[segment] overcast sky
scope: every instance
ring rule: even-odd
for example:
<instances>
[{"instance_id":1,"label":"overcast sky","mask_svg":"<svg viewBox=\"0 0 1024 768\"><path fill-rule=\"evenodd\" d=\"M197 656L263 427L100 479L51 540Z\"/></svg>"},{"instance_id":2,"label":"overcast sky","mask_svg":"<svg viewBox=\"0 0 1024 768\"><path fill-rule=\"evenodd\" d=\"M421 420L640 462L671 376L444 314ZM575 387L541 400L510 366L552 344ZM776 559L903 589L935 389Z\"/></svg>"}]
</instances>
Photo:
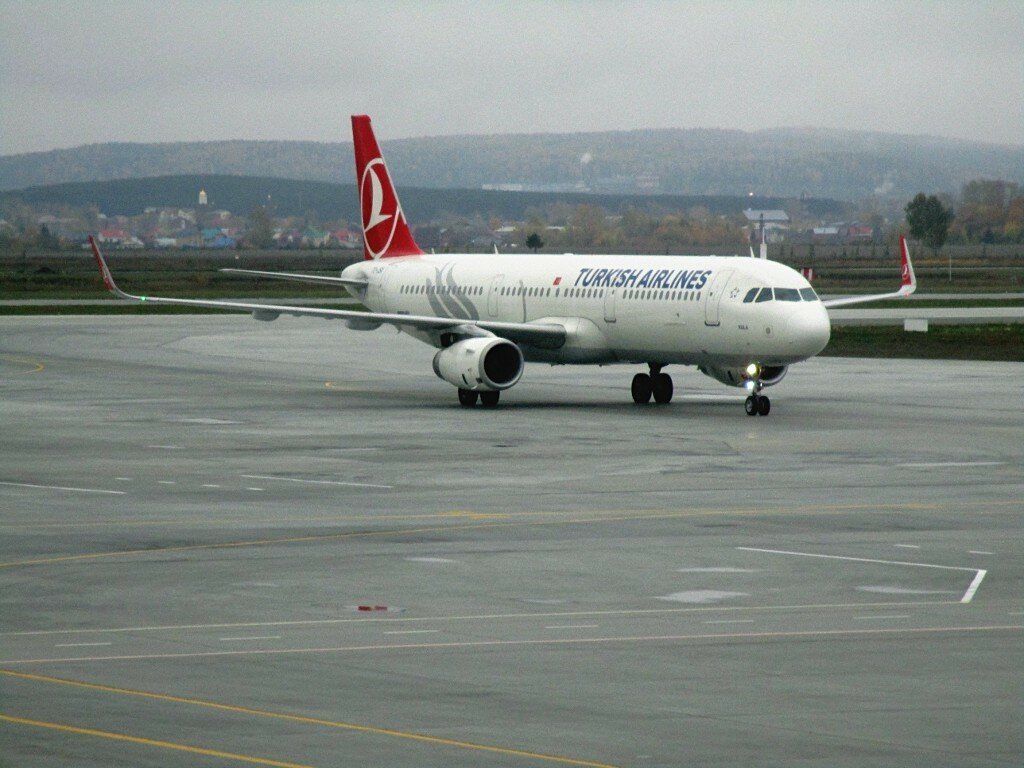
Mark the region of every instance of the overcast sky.
<instances>
[{"instance_id":1,"label":"overcast sky","mask_svg":"<svg viewBox=\"0 0 1024 768\"><path fill-rule=\"evenodd\" d=\"M164 2L0 0L0 155L112 141L158 142L233 139L350 141L349 114L370 113L380 139L464 133L565 132L664 127L754 129L782 126L808 126L936 135L1024 146L1024 9L1019 0L836 2L557 2L300 2Z\"/></svg>"}]
</instances>

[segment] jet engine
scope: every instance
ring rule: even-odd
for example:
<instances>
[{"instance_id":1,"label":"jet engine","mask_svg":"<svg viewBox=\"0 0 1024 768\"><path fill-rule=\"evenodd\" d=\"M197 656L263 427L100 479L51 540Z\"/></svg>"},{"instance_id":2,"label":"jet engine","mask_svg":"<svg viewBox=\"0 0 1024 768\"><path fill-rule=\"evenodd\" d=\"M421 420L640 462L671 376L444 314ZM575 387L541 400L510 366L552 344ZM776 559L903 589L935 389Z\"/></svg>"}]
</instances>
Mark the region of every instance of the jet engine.
<instances>
[{"instance_id":1,"label":"jet engine","mask_svg":"<svg viewBox=\"0 0 1024 768\"><path fill-rule=\"evenodd\" d=\"M728 386L745 387L747 383L752 377L746 368L722 368L714 366L699 366L698 370L708 376ZM763 386L771 386L780 382L784 378L789 366L761 366L758 379Z\"/></svg>"},{"instance_id":2,"label":"jet engine","mask_svg":"<svg viewBox=\"0 0 1024 768\"><path fill-rule=\"evenodd\" d=\"M518 346L506 339L495 337L473 337L458 342L440 350L433 359L433 370L438 377L459 388L474 391L498 391L508 389L518 382L524 370L524 358Z\"/></svg>"}]
</instances>

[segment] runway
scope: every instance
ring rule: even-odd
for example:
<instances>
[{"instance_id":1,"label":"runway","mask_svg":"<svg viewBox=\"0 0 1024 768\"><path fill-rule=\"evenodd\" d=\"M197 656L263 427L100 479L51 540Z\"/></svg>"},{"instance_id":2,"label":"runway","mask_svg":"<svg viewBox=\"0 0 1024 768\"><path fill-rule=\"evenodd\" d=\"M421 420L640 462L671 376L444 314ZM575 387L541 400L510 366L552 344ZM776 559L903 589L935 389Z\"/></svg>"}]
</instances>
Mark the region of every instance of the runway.
<instances>
[{"instance_id":1,"label":"runway","mask_svg":"<svg viewBox=\"0 0 1024 768\"><path fill-rule=\"evenodd\" d=\"M794 367L771 394L771 416L747 418L742 395L690 369L672 369L677 397L667 406L631 404L629 367L560 368L532 365L495 410L459 408L453 389L430 372L432 350L390 330L356 333L331 322L204 316L4 317L0 358L0 767L260 765L293 766L732 766L1019 766L1024 758L1024 515L1023 364L820 358Z\"/></svg>"}]
</instances>

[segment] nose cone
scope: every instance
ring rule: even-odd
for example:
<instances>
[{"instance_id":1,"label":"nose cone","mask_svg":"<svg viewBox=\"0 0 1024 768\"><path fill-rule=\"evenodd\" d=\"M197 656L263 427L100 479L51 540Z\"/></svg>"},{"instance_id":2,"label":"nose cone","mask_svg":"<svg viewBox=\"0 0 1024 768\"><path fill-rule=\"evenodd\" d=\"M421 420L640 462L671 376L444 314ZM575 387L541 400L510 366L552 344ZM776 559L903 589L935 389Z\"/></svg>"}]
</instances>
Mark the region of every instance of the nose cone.
<instances>
[{"instance_id":1,"label":"nose cone","mask_svg":"<svg viewBox=\"0 0 1024 768\"><path fill-rule=\"evenodd\" d=\"M829 341L831 328L827 311L820 302L804 304L788 318L786 339L794 353L804 358L808 358L818 354L825 348Z\"/></svg>"}]
</instances>

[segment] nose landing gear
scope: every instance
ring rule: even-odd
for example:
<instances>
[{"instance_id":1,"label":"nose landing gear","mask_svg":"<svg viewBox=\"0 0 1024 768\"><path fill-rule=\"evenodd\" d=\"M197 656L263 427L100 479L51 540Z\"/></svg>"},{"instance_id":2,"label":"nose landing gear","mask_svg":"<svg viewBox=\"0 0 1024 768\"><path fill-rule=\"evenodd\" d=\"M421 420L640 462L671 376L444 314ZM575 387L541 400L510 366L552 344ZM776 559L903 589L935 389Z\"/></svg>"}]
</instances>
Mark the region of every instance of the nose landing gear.
<instances>
[{"instance_id":1,"label":"nose landing gear","mask_svg":"<svg viewBox=\"0 0 1024 768\"><path fill-rule=\"evenodd\" d=\"M763 366L757 362L752 362L745 368L745 385L750 393L746 399L744 406L747 416L754 416L758 415L765 416L769 414L772 405L768 397L760 394L764 386L762 378Z\"/></svg>"},{"instance_id":2,"label":"nose landing gear","mask_svg":"<svg viewBox=\"0 0 1024 768\"><path fill-rule=\"evenodd\" d=\"M770 400L767 396L759 394L765 384L758 378L753 378L748 381L748 385L751 390L751 394L746 398L744 406L747 416L754 416L758 415L765 416L769 414L771 406Z\"/></svg>"},{"instance_id":3,"label":"nose landing gear","mask_svg":"<svg viewBox=\"0 0 1024 768\"><path fill-rule=\"evenodd\" d=\"M765 416L769 414L771 406L770 400L767 396L756 394L752 394L746 398L744 407L747 415L752 416L758 415Z\"/></svg>"}]
</instances>

